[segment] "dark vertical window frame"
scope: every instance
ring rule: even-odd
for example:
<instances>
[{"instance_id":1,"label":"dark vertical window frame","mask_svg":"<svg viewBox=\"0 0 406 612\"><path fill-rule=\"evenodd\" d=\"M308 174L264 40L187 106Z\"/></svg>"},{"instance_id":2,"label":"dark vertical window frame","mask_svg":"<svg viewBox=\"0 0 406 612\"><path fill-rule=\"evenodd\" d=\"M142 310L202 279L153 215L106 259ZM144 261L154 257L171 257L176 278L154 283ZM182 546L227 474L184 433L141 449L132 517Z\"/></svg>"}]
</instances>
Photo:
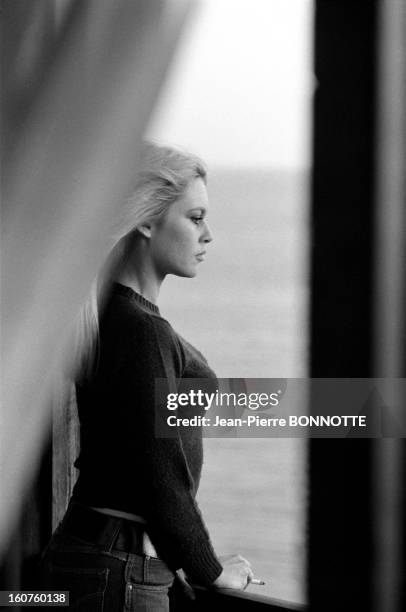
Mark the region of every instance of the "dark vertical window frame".
<instances>
[{"instance_id":1,"label":"dark vertical window frame","mask_svg":"<svg viewBox=\"0 0 406 612\"><path fill-rule=\"evenodd\" d=\"M366 2L335 0L317 0L315 4L315 75L317 86L314 96L311 255L311 357L310 372L312 377L369 377L373 375L373 265L374 235L373 231L375 174L374 167L374 147L376 76L376 33L377 1ZM372 498L372 439L312 439L310 445L309 539L308 546L308 592L311 611L372 610L373 523Z\"/></svg>"},{"instance_id":2,"label":"dark vertical window frame","mask_svg":"<svg viewBox=\"0 0 406 612\"><path fill-rule=\"evenodd\" d=\"M378 57L377 68L379 85L376 103L377 115L376 178L377 182L375 231L377 246L375 258L375 299L376 303L375 326L375 376L405 378L406 370L406 179L405 171L406 153L406 5L402 2L381 2L378 7ZM376 481L374 504L376 529L374 542L376 549L374 589L375 611L397 612L406 609L406 530L405 525L406 499L406 443L404 438L377 440L374 446L374 477ZM398 413L391 409L391 413L401 424L406 399L398 389Z\"/></svg>"}]
</instances>

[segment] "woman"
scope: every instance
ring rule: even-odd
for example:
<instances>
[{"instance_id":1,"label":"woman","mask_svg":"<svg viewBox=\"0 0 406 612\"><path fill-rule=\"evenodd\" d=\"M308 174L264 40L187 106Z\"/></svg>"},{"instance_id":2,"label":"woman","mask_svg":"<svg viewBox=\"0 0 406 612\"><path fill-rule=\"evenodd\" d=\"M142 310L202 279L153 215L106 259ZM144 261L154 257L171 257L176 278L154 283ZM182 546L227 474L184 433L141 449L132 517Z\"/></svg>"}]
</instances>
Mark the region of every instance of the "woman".
<instances>
[{"instance_id":1,"label":"woman","mask_svg":"<svg viewBox=\"0 0 406 612\"><path fill-rule=\"evenodd\" d=\"M186 429L170 438L155 437L155 379L164 379L169 391L176 389L177 379L195 378L216 379L214 374L201 354L177 334L159 312L157 304L160 287L167 274L194 278L212 237L207 221L208 203L205 166L198 158L168 147L145 144L134 192L125 204L116 243L97 280L96 286L83 311L77 339L74 375L80 424L81 451L75 465L80 471L67 511L43 555L41 566L44 587L69 591L71 604L78 610L168 610L168 588L173 584L176 571L181 567L190 581L206 586L243 589L253 577L249 562L238 555L216 556L195 499L202 466L202 435L189 435Z\"/></svg>"}]
</instances>

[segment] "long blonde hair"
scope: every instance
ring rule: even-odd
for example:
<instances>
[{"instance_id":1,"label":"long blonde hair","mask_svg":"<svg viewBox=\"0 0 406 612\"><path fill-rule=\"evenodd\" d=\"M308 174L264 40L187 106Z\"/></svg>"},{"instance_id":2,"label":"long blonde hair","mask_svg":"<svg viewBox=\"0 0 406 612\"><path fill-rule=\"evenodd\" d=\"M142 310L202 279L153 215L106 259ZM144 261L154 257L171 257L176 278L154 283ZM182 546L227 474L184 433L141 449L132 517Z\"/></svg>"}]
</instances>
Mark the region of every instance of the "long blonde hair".
<instances>
[{"instance_id":1,"label":"long blonde hair","mask_svg":"<svg viewBox=\"0 0 406 612\"><path fill-rule=\"evenodd\" d=\"M140 161L135 172L134 188L122 207L113 232L113 247L93 283L88 297L79 314L75 329L72 347L69 351L70 355L68 368L69 376L74 381L82 381L91 377L97 362L99 339L99 311L116 273L122 264L128 243L138 227L147 221L165 214L171 204L181 197L192 179L199 177L206 183L207 171L205 165L199 157L178 149L145 141L142 148Z\"/></svg>"}]
</instances>

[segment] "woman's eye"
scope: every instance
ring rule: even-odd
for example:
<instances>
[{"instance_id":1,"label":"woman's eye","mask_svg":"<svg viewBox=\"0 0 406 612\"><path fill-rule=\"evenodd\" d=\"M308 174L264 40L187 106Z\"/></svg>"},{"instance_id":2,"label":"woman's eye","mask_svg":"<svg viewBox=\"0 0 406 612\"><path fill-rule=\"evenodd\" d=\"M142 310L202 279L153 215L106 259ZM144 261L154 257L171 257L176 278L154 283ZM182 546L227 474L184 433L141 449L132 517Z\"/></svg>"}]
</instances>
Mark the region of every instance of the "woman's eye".
<instances>
[{"instance_id":1,"label":"woman's eye","mask_svg":"<svg viewBox=\"0 0 406 612\"><path fill-rule=\"evenodd\" d=\"M193 222L197 225L198 225L203 221L203 217L201 216L199 217L193 217L191 218Z\"/></svg>"}]
</instances>

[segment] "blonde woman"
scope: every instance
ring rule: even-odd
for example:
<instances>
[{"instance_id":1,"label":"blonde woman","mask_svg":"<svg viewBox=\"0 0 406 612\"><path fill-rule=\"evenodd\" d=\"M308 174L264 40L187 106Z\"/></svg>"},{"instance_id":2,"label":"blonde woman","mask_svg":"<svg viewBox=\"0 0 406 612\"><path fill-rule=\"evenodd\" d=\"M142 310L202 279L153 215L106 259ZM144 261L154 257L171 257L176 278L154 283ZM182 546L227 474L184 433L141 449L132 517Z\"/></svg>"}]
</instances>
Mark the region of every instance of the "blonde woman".
<instances>
[{"instance_id":1,"label":"blonde woman","mask_svg":"<svg viewBox=\"0 0 406 612\"><path fill-rule=\"evenodd\" d=\"M174 580L176 571L181 567L190 581L206 586L243 589L253 577L249 562L239 555L216 556L195 498L202 469L202 438L183 431L170 438L156 438L154 431L154 386L156 378L165 378L172 387L179 378L216 378L204 357L174 331L169 322L160 315L158 304L160 287L168 274L191 278L195 276L213 238L207 222L208 205L205 165L196 157L168 147L145 144L134 191L123 207L116 244L101 271L82 314L77 337L74 374L81 431L81 451L75 465L80 472L67 511L43 554L41 569L44 584L49 588L70 591L70 600L77 610L168 610L168 590Z\"/></svg>"}]
</instances>

